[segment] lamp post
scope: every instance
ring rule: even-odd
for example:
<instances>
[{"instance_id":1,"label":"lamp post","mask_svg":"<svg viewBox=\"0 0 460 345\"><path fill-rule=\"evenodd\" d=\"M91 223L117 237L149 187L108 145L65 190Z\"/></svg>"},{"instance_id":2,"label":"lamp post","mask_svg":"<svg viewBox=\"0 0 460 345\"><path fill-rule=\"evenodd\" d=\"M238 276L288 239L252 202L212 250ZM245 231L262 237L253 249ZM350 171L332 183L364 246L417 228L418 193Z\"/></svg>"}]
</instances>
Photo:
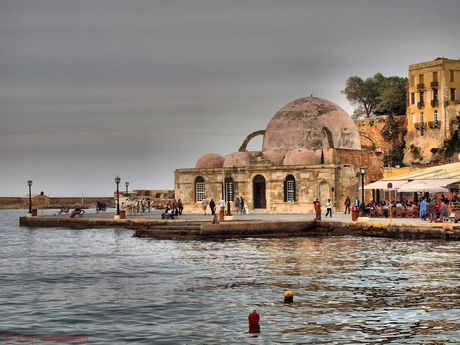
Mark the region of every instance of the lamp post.
<instances>
[{"instance_id":1,"label":"lamp post","mask_svg":"<svg viewBox=\"0 0 460 345\"><path fill-rule=\"evenodd\" d=\"M361 216L366 216L365 211L364 191L364 176L366 172L366 168L365 167L361 167L360 170L361 175L362 191L362 198L361 205L362 211Z\"/></svg>"},{"instance_id":2,"label":"lamp post","mask_svg":"<svg viewBox=\"0 0 460 345\"><path fill-rule=\"evenodd\" d=\"M227 208L227 216L232 216L230 208L230 187L231 175L230 173L226 173L226 190Z\"/></svg>"},{"instance_id":3,"label":"lamp post","mask_svg":"<svg viewBox=\"0 0 460 345\"><path fill-rule=\"evenodd\" d=\"M29 187L29 214L32 214L32 209L31 192L31 187L33 183L33 181L32 180L28 180L27 183Z\"/></svg>"},{"instance_id":4,"label":"lamp post","mask_svg":"<svg viewBox=\"0 0 460 345\"><path fill-rule=\"evenodd\" d=\"M116 215L120 215L119 200L119 184L121 180L121 178L117 175L115 178L115 182L117 185L117 211Z\"/></svg>"},{"instance_id":5,"label":"lamp post","mask_svg":"<svg viewBox=\"0 0 460 345\"><path fill-rule=\"evenodd\" d=\"M126 197L127 199L128 195L128 190L129 182L125 182L126 190L125 198Z\"/></svg>"}]
</instances>

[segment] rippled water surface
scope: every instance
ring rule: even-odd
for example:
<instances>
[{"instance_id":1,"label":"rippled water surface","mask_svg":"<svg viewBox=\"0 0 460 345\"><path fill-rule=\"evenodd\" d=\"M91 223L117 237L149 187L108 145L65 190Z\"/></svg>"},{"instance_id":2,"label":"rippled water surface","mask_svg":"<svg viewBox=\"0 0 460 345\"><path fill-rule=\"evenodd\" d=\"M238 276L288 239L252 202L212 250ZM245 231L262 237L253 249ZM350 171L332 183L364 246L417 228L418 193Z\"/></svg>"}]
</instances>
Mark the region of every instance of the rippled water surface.
<instances>
[{"instance_id":1,"label":"rippled water surface","mask_svg":"<svg viewBox=\"0 0 460 345\"><path fill-rule=\"evenodd\" d=\"M26 211L0 211L0 235L2 246L0 253L0 331L18 342L18 334L30 337L51 336L83 336L93 344L329 344L460 344L460 242L402 241L390 239L345 237L326 238L243 239L219 241L172 241L132 238L132 230L106 229L72 230L61 228L23 228L18 226L19 217L25 215ZM260 315L260 333L249 333L247 316L255 309ZM294 303L284 303L284 292L289 289L294 292Z\"/></svg>"}]
</instances>

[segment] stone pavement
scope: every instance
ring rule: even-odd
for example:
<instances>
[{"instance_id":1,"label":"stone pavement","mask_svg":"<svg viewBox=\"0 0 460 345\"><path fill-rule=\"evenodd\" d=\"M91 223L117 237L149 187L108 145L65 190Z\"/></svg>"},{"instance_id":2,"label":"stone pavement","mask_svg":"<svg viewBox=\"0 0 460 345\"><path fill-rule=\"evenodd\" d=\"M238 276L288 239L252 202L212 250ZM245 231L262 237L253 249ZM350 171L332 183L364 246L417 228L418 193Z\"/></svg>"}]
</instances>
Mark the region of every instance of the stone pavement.
<instances>
[{"instance_id":1,"label":"stone pavement","mask_svg":"<svg viewBox=\"0 0 460 345\"><path fill-rule=\"evenodd\" d=\"M316 217L314 213L308 213L302 214L296 213L292 214L284 213L265 213L258 211L247 214L233 214L233 221L265 221L269 222L278 221L283 221L312 220ZM201 214L187 214L186 213L174 219L184 221L211 222L212 216L209 212L207 215ZM127 219L144 219L161 220L161 213L164 211L155 210L150 213L147 212L134 215L127 215ZM116 211L113 209L109 209L104 213L95 213L95 210L87 210L83 218L99 218L104 219L113 218ZM337 222L352 221L351 214L345 214L342 212L333 213L332 217L324 217L325 211L322 215L322 220L330 222ZM430 223L419 218L398 218L392 217L392 223L405 224L425 224ZM369 222L390 223L390 218L369 218ZM70 217L67 215L62 215L62 217Z\"/></svg>"}]
</instances>

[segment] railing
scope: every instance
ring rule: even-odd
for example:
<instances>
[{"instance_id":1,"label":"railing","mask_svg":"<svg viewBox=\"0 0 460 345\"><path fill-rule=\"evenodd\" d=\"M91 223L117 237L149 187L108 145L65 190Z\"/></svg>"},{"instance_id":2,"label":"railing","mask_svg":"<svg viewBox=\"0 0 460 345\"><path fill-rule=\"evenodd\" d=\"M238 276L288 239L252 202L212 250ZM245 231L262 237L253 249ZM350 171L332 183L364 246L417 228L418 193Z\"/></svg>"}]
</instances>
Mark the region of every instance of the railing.
<instances>
[{"instance_id":1,"label":"railing","mask_svg":"<svg viewBox=\"0 0 460 345\"><path fill-rule=\"evenodd\" d=\"M428 126L431 128L440 128L441 126L441 121L428 121Z\"/></svg>"},{"instance_id":2,"label":"railing","mask_svg":"<svg viewBox=\"0 0 460 345\"><path fill-rule=\"evenodd\" d=\"M419 83L421 84L417 84L417 90L419 91L423 91L424 89L424 83Z\"/></svg>"},{"instance_id":3,"label":"railing","mask_svg":"<svg viewBox=\"0 0 460 345\"><path fill-rule=\"evenodd\" d=\"M432 100L431 103L432 108L433 107L437 107L439 105L439 101L437 100Z\"/></svg>"},{"instance_id":4,"label":"railing","mask_svg":"<svg viewBox=\"0 0 460 345\"><path fill-rule=\"evenodd\" d=\"M419 102L418 101L417 106L419 109L424 108L424 102Z\"/></svg>"},{"instance_id":5,"label":"railing","mask_svg":"<svg viewBox=\"0 0 460 345\"><path fill-rule=\"evenodd\" d=\"M433 81L430 83L430 87L433 89L438 89L439 87L439 82L437 81Z\"/></svg>"}]
</instances>

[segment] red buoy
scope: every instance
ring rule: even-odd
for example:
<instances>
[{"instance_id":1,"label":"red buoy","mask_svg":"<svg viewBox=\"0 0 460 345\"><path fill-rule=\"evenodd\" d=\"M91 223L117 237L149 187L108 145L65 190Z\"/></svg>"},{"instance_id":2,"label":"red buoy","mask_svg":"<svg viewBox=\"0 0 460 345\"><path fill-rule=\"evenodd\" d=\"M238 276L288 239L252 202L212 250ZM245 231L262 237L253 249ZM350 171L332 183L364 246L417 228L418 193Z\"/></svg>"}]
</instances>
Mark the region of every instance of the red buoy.
<instances>
[{"instance_id":1,"label":"red buoy","mask_svg":"<svg viewBox=\"0 0 460 345\"><path fill-rule=\"evenodd\" d=\"M259 323L260 317L256 310L252 310L254 311L250 313L248 317L249 325L258 325Z\"/></svg>"}]
</instances>

